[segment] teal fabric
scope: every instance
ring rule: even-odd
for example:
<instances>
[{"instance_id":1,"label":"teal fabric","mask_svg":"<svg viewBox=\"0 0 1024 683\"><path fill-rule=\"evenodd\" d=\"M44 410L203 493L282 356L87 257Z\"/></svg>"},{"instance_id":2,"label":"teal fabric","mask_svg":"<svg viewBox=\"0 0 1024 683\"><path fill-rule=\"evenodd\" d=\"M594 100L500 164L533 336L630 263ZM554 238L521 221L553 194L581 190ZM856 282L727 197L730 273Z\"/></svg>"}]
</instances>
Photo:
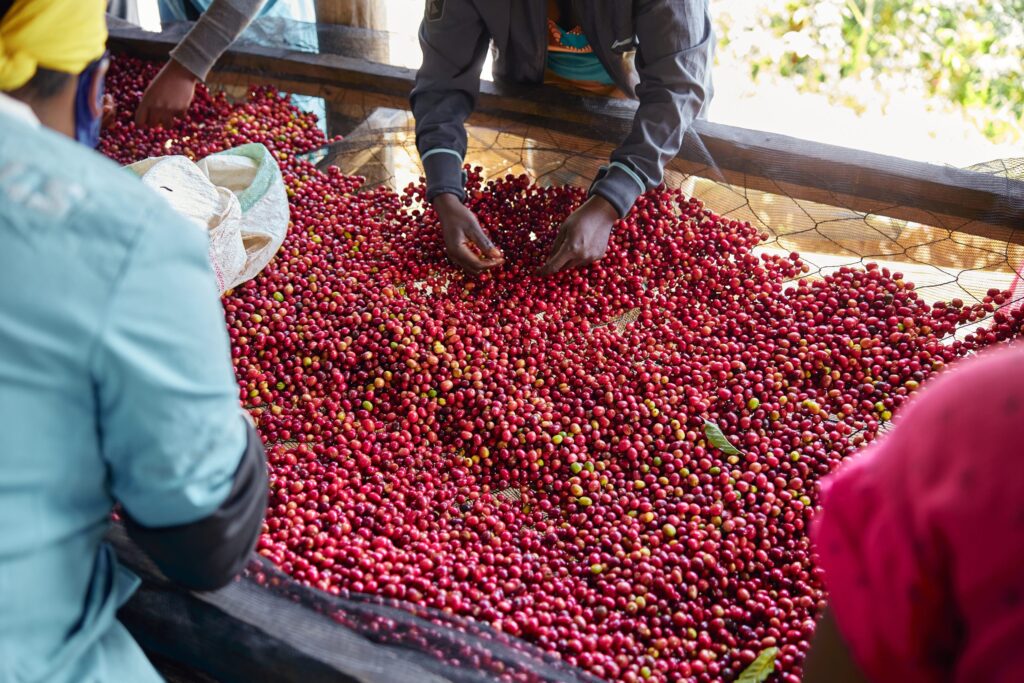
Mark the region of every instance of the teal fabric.
<instances>
[{"instance_id":1,"label":"teal fabric","mask_svg":"<svg viewBox=\"0 0 1024 683\"><path fill-rule=\"evenodd\" d=\"M188 523L210 515L227 497L246 442L222 310L207 257L207 236L201 228L184 220L129 172L71 140L0 111L0 414L5 418L0 434L0 683L144 683L161 680L114 614L138 582L101 542L115 500L140 524L156 527Z\"/></svg>"},{"instance_id":2,"label":"teal fabric","mask_svg":"<svg viewBox=\"0 0 1024 683\"><path fill-rule=\"evenodd\" d=\"M595 82L606 85L615 83L594 52L583 53L559 52L548 50L546 67L559 76L568 80L575 81ZM569 33L558 26L560 34L560 45L581 50L590 46L586 35Z\"/></svg>"},{"instance_id":3,"label":"teal fabric","mask_svg":"<svg viewBox=\"0 0 1024 683\"><path fill-rule=\"evenodd\" d=\"M577 34L566 31L562 27L555 25L559 33L559 42L561 46L568 48L579 49L581 50L589 47L589 42L587 36L582 33Z\"/></svg>"},{"instance_id":4,"label":"teal fabric","mask_svg":"<svg viewBox=\"0 0 1024 683\"><path fill-rule=\"evenodd\" d=\"M315 9L311 0L268 0L261 9L258 16L279 17L298 21L315 22ZM158 0L158 7L162 22L181 21L189 20L189 10L200 14L208 9L213 0Z\"/></svg>"},{"instance_id":5,"label":"teal fabric","mask_svg":"<svg viewBox=\"0 0 1024 683\"><path fill-rule=\"evenodd\" d=\"M250 143L216 153L218 154L240 156L248 158L258 165L257 172L251 184L236 194L242 211L246 212L266 195L271 185L280 175L270 151L262 143Z\"/></svg>"}]
</instances>

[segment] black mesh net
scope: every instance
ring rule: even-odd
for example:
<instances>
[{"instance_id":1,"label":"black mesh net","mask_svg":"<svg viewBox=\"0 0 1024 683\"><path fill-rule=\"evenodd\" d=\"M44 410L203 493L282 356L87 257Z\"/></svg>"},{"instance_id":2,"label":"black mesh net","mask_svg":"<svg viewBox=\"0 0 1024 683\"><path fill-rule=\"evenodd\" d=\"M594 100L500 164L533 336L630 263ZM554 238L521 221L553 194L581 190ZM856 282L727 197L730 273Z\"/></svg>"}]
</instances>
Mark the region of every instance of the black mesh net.
<instances>
[{"instance_id":1,"label":"black mesh net","mask_svg":"<svg viewBox=\"0 0 1024 683\"><path fill-rule=\"evenodd\" d=\"M844 266L862 266L872 261L905 274L929 303L957 299L981 304L991 289L1013 290L1012 301L1018 301L1024 294L1018 285L1024 261L1024 228L1009 226L1022 215L1019 188L1004 191L1004 199L987 207L996 222L972 221L922 209L918 221L888 217L893 208L880 202L876 213L844 207L840 190L831 194L837 203L826 204L794 198L785 192L791 170L780 163L762 162L756 175L775 179L775 192L728 183L698 134L689 131L685 142L688 157L709 159L699 173L681 172L670 163L664 183L698 199L718 215L749 223L769 235L757 248L764 253L798 253L810 267L809 277L825 275ZM477 116L470 127L470 152L466 157L483 167L485 180L524 173L540 185L571 185L586 187L614 147L542 127ZM368 183L398 189L418 180L420 173L411 113L400 109L378 108L340 142L309 156L323 165L336 164L346 173L365 176ZM1004 159L976 165L966 169L985 176L973 178L975 183L1000 190L1010 181L1021 181L1024 165L1020 159ZM902 161L893 157L890 170L898 172ZM960 326L961 335L971 328Z\"/></svg>"},{"instance_id":2,"label":"black mesh net","mask_svg":"<svg viewBox=\"0 0 1024 683\"><path fill-rule=\"evenodd\" d=\"M206 594L189 593L167 582L155 567L132 544L120 526L107 535L123 562L145 581L138 594L122 610L119 616L171 681L274 681L388 683L420 681L424 683L471 683L487 681L563 682L599 680L565 665L554 656L482 624L433 609L372 595L343 593L334 596L298 583L263 558L254 559L241 577L223 590Z\"/></svg>"},{"instance_id":3,"label":"black mesh net","mask_svg":"<svg viewBox=\"0 0 1024 683\"><path fill-rule=\"evenodd\" d=\"M556 122L477 115L469 121L470 205L482 216L502 216L505 222L485 225L517 261L507 274L476 282L453 271L444 258L432 213L423 206L412 116L390 98L323 85L316 87L332 142L273 90L242 91L253 74L220 74L218 81L234 99L201 91L188 119L169 130L137 131L127 121L155 65L119 58L108 81L123 109L100 149L122 163L157 154L202 155L256 139L274 150L285 173L294 212L303 216L268 271L224 298L242 395L269 446L272 491L260 555L239 581L214 595L190 595L165 584L119 539L123 551L147 582L123 616L147 650L220 680L491 681L734 680L762 653L771 653L780 680L795 681L823 593L809 558L807 533L819 476L886 428L899 406L933 372L976 349L1020 334L1024 232L1006 219L1024 215L1018 160L972 167L971 184L999 197L972 222L938 210L892 207L879 192L876 210L865 210L863 198L844 203L846 185L819 193L831 202L797 199L790 190L806 180L782 159L763 162L745 179L715 163L713 143L689 132L684 163L669 165L665 192L650 193L636 207L645 220L623 228L588 288L582 281L550 294L539 279L517 289L510 284L541 264L562 219L578 204L613 145ZM733 391L745 373L741 341L754 349L768 336L778 345L754 397ZM499 365L526 387L518 404L499 404L489 390L506 382ZM756 428L775 439L755 463L742 451L760 447L744 434ZM653 456L612 482L613 460L634 458L637 450ZM789 328L767 330L746 325L772 307ZM594 538L589 523L613 516L616 539ZM352 274L327 292L318 267ZM858 390L839 391L863 356L871 358L857 373ZM512 324L510 310L535 320L530 334ZM298 300L299 327L277 306ZM627 484L636 491L614 499L608 485ZM688 249L679 250L672 229L687 230ZM545 383L544 364L558 365L558 381ZM849 304L842 298L870 288L875 295ZM592 366L615 369L604 374L575 371ZM675 507L650 493L661 487ZM445 361L459 347L464 363ZM345 554L327 552L344 538ZM489 329L487 337L459 325Z\"/></svg>"}]
</instances>

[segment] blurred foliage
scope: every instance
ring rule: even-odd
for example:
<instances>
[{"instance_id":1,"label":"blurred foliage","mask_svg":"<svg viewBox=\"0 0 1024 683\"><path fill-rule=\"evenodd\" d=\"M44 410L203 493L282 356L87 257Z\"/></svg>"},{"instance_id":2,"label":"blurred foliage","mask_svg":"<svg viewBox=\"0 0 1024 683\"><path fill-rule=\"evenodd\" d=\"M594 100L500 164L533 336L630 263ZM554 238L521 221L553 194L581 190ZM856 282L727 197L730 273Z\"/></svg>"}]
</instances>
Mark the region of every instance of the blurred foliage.
<instances>
[{"instance_id":1,"label":"blurred foliage","mask_svg":"<svg viewBox=\"0 0 1024 683\"><path fill-rule=\"evenodd\" d=\"M1020 137L1024 120L1024 90L1021 86L1021 72L1024 67L1024 0L722 0L714 5L721 49L732 51L748 62L755 80L770 75L798 80L801 89L826 93L856 108L867 97L885 96L886 92L916 92L927 98L937 98L963 110L991 140L1005 140Z\"/></svg>"}]
</instances>

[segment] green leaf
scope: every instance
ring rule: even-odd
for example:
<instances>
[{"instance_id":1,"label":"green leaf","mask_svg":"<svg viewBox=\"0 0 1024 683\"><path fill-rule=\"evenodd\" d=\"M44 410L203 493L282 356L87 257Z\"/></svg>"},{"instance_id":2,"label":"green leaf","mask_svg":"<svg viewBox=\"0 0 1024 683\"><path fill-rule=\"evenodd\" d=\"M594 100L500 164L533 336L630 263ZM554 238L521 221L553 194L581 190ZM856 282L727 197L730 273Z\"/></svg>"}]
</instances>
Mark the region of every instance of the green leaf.
<instances>
[{"instance_id":1,"label":"green leaf","mask_svg":"<svg viewBox=\"0 0 1024 683\"><path fill-rule=\"evenodd\" d=\"M775 660L779 651L775 646L762 651L756 658L740 675L735 683L763 683L775 670Z\"/></svg>"},{"instance_id":2,"label":"green leaf","mask_svg":"<svg viewBox=\"0 0 1024 683\"><path fill-rule=\"evenodd\" d=\"M710 444L727 455L738 455L742 453L736 447L731 444L717 425L709 420L704 420L704 432Z\"/></svg>"}]
</instances>

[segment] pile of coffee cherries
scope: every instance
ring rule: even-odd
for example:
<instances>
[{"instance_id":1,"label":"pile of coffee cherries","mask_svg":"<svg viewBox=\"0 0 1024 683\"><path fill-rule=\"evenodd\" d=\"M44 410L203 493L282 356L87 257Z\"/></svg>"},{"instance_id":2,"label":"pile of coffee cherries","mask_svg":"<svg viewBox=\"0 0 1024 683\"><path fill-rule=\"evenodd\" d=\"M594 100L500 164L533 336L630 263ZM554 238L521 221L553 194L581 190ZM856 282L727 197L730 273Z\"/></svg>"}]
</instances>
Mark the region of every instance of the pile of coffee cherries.
<instances>
[{"instance_id":1,"label":"pile of coffee cherries","mask_svg":"<svg viewBox=\"0 0 1024 683\"><path fill-rule=\"evenodd\" d=\"M422 184L397 193L296 159L294 155L324 142L313 121L270 90L255 91L248 103L233 105L200 89L192 111L172 130L134 128L129 115L156 66L123 58L115 62L108 82L123 111L100 148L121 163L170 152L197 157L244 142L261 141L277 152L289 190L293 224L281 251L261 275L223 298L241 399L257 420L270 454L270 502L258 551L299 581L329 593L368 592L470 617L543 648L603 679L627 682L732 681L764 650L777 647L777 680L795 683L825 596L808 534L821 479L882 428L928 377L966 353L1023 333L1024 315L1002 307L1008 294L993 290L978 304L926 304L901 274L869 265L812 278L796 253L783 258L754 251L765 237L747 223L729 221L676 190L649 191L615 228L607 256L596 265L547 277L537 276L562 220L586 198L578 187L539 187L522 176L483 181L481 168L470 170L467 203L506 256L506 266L478 277L463 276L445 260L436 214L425 205ZM991 321L963 341L951 339L956 327L986 318Z\"/></svg>"},{"instance_id":2,"label":"pile of coffee cherries","mask_svg":"<svg viewBox=\"0 0 1024 683\"><path fill-rule=\"evenodd\" d=\"M225 149L252 142L260 142L276 153L279 163L286 163L293 155L327 144L324 135L317 125L317 116L300 112L274 90L267 88L252 88L244 102L232 104L223 93L213 94L202 83L196 87L195 96L189 112L172 127L138 128L133 123L134 115L146 87L160 69L161 64L122 57L113 59L106 78L106 90L114 97L117 104L112 125L103 131L98 150L123 165L153 156L180 155L196 160Z\"/></svg>"}]
</instances>

